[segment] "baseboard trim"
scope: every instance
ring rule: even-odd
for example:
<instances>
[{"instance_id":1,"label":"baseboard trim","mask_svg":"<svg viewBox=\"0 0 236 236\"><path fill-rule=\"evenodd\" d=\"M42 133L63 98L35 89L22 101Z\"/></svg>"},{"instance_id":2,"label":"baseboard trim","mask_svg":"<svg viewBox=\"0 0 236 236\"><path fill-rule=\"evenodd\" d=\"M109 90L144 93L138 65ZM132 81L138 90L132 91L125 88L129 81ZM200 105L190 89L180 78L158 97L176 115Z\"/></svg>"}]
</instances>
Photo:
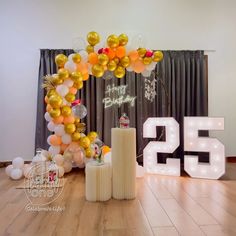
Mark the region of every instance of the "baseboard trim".
<instances>
[{"instance_id":1,"label":"baseboard trim","mask_svg":"<svg viewBox=\"0 0 236 236\"><path fill-rule=\"evenodd\" d=\"M7 167L7 166L12 164L12 161L1 161L0 164L0 168L4 168ZM25 164L29 164L32 162L30 161L24 161Z\"/></svg>"},{"instance_id":2,"label":"baseboard trim","mask_svg":"<svg viewBox=\"0 0 236 236\"><path fill-rule=\"evenodd\" d=\"M236 156L231 156L227 157L227 162L232 163L236 163Z\"/></svg>"}]
</instances>

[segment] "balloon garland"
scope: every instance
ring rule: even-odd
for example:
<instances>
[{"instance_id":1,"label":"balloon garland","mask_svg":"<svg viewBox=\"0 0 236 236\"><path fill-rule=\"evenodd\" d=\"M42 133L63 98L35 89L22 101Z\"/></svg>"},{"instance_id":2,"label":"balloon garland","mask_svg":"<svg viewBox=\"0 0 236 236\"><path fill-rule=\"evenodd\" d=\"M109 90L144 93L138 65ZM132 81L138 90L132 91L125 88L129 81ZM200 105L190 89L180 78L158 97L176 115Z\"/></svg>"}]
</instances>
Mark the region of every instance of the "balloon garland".
<instances>
[{"instance_id":1,"label":"balloon garland","mask_svg":"<svg viewBox=\"0 0 236 236\"><path fill-rule=\"evenodd\" d=\"M108 36L105 47L100 42L100 37L98 33L94 32L89 32L87 36L88 45L67 57L63 54L59 54L54 58L58 69L56 74L45 76L45 80L43 87L48 91L45 97L46 107L45 119L49 122L47 126L50 131L54 133L48 137L49 151L53 157L61 153L67 161L74 161L79 167L90 158L99 156L102 148L99 144L98 134L95 132L91 132L85 135L85 124L80 121L88 114L86 108L79 100L75 100L77 91L83 88L83 82L89 79L89 75L92 75L99 79L107 74L105 73L113 73L116 78L124 78L126 71L133 71L137 73L142 73L143 76L149 76L156 65L156 63L162 60L163 56L162 52L149 50L145 48L127 49L128 37L125 33L118 36L113 34ZM103 149L107 151L108 147L106 145Z\"/></svg>"}]
</instances>

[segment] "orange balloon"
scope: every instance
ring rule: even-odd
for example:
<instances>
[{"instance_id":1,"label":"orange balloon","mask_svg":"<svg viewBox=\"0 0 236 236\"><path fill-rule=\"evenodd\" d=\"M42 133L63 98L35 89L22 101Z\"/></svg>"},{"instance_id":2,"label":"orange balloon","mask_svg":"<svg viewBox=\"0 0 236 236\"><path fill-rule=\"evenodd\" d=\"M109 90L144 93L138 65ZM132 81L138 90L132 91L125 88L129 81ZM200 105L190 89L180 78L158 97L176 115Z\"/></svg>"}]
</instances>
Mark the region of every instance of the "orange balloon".
<instances>
[{"instance_id":1,"label":"orange balloon","mask_svg":"<svg viewBox=\"0 0 236 236\"><path fill-rule=\"evenodd\" d=\"M64 144L62 143L60 147L62 152L64 152L69 145L68 144Z\"/></svg>"},{"instance_id":2,"label":"orange balloon","mask_svg":"<svg viewBox=\"0 0 236 236\"><path fill-rule=\"evenodd\" d=\"M48 103L48 97L46 95L44 99L45 103Z\"/></svg>"},{"instance_id":3,"label":"orange balloon","mask_svg":"<svg viewBox=\"0 0 236 236\"><path fill-rule=\"evenodd\" d=\"M125 56L126 54L126 50L124 46L119 46L118 48L117 46L116 52L116 56L119 58L121 58Z\"/></svg>"},{"instance_id":4,"label":"orange balloon","mask_svg":"<svg viewBox=\"0 0 236 236\"><path fill-rule=\"evenodd\" d=\"M89 74L88 73L84 73L83 76L83 81L85 81L89 79Z\"/></svg>"},{"instance_id":5,"label":"orange balloon","mask_svg":"<svg viewBox=\"0 0 236 236\"><path fill-rule=\"evenodd\" d=\"M73 87L72 86L69 90L69 92L75 95L77 93L77 89Z\"/></svg>"},{"instance_id":6,"label":"orange balloon","mask_svg":"<svg viewBox=\"0 0 236 236\"><path fill-rule=\"evenodd\" d=\"M66 116L68 117L64 117L64 124L68 124L76 122L75 121L75 120L74 116Z\"/></svg>"},{"instance_id":7,"label":"orange balloon","mask_svg":"<svg viewBox=\"0 0 236 236\"><path fill-rule=\"evenodd\" d=\"M131 61L136 61L139 57L139 55L137 51L135 50L129 52L129 57Z\"/></svg>"},{"instance_id":8,"label":"orange balloon","mask_svg":"<svg viewBox=\"0 0 236 236\"><path fill-rule=\"evenodd\" d=\"M93 65L98 63L98 55L95 53L90 53L88 56L88 62Z\"/></svg>"},{"instance_id":9,"label":"orange balloon","mask_svg":"<svg viewBox=\"0 0 236 236\"><path fill-rule=\"evenodd\" d=\"M77 68L82 74L87 73L88 73L88 67L87 63L81 62L77 65Z\"/></svg>"},{"instance_id":10,"label":"orange balloon","mask_svg":"<svg viewBox=\"0 0 236 236\"><path fill-rule=\"evenodd\" d=\"M47 104L46 109L47 112L50 112L52 109L51 105L49 104Z\"/></svg>"},{"instance_id":11,"label":"orange balloon","mask_svg":"<svg viewBox=\"0 0 236 236\"><path fill-rule=\"evenodd\" d=\"M61 116L54 118L53 121L55 124L61 124L63 122L64 118L63 116Z\"/></svg>"},{"instance_id":12,"label":"orange balloon","mask_svg":"<svg viewBox=\"0 0 236 236\"><path fill-rule=\"evenodd\" d=\"M140 73L144 71L145 70L145 66L142 61L142 60L139 59L137 60L131 64L131 66L136 73Z\"/></svg>"},{"instance_id":13,"label":"orange balloon","mask_svg":"<svg viewBox=\"0 0 236 236\"><path fill-rule=\"evenodd\" d=\"M110 48L109 49L107 54L109 58L109 59L113 59L115 56L116 55L114 51Z\"/></svg>"},{"instance_id":14,"label":"orange balloon","mask_svg":"<svg viewBox=\"0 0 236 236\"><path fill-rule=\"evenodd\" d=\"M104 155L110 152L111 150L109 146L103 146L102 149L102 154Z\"/></svg>"},{"instance_id":15,"label":"orange balloon","mask_svg":"<svg viewBox=\"0 0 236 236\"><path fill-rule=\"evenodd\" d=\"M56 135L51 135L49 139L51 144L51 145L56 146L61 145L62 141L61 142L61 137L60 137Z\"/></svg>"}]
</instances>

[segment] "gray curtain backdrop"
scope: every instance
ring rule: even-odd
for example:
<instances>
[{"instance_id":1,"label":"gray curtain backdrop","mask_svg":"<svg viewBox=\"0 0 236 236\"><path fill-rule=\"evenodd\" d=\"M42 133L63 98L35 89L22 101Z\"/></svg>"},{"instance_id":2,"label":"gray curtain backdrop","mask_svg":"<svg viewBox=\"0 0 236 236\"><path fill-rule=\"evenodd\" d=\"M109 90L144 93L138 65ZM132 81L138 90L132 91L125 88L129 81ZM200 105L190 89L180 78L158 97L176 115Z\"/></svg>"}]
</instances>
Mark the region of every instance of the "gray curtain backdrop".
<instances>
[{"instance_id":1,"label":"gray curtain backdrop","mask_svg":"<svg viewBox=\"0 0 236 236\"><path fill-rule=\"evenodd\" d=\"M156 65L155 72L150 77L151 81L154 77L157 79L156 86L157 95L152 103L145 98L145 79L142 75L131 72L127 72L125 78L120 79L116 78L107 79L90 76L89 80L84 83L84 88L78 92L78 97L87 108L88 114L84 121L88 127L86 132L93 131L97 131L102 141L108 145L111 145L111 127L117 127L119 118L124 111L130 119L130 126L137 128L137 151L138 161L142 163L142 151L149 140L142 137L143 132L142 130L143 124L148 117L163 117L170 116L175 118L180 123L180 146L173 155L167 155L183 159L183 116L208 116L208 110L207 62L203 51L163 51L164 55L164 60ZM47 138L50 133L47 129L47 123L44 119L45 107L44 101L45 91L41 89L42 77L48 74L56 73L56 66L54 63L55 56L60 53L67 55L71 54L73 50L58 50L42 49L40 59L38 90L38 101L36 130L35 141L35 147L48 148ZM128 103L122 105L121 107L115 106L105 109L102 101L105 96L105 90L107 86L112 84L117 85L128 85L126 93L131 96L136 96L135 106L131 107ZM157 140L165 140L163 128L157 128L158 135ZM166 155L157 154L159 162L165 162Z\"/></svg>"}]
</instances>

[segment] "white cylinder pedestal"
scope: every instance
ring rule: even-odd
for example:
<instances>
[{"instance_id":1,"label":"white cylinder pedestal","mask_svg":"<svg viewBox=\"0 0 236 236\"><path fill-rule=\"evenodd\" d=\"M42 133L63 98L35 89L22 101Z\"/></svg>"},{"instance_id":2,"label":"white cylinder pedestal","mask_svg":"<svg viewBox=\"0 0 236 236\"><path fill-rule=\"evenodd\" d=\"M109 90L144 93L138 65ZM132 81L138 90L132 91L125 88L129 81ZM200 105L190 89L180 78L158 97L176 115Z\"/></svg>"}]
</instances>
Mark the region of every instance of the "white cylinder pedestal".
<instances>
[{"instance_id":1,"label":"white cylinder pedestal","mask_svg":"<svg viewBox=\"0 0 236 236\"><path fill-rule=\"evenodd\" d=\"M118 199L134 199L136 196L136 128L122 128L124 129L117 128L113 128L112 131L112 171L113 175L112 180L113 193L112 191L113 198Z\"/></svg>"},{"instance_id":2,"label":"white cylinder pedestal","mask_svg":"<svg viewBox=\"0 0 236 236\"><path fill-rule=\"evenodd\" d=\"M105 163L101 165L98 165L97 162L91 162L87 163L85 171L86 175L86 200L91 201L106 201L110 199L111 197L111 192L112 182L111 184L112 171L110 163Z\"/></svg>"}]
</instances>

